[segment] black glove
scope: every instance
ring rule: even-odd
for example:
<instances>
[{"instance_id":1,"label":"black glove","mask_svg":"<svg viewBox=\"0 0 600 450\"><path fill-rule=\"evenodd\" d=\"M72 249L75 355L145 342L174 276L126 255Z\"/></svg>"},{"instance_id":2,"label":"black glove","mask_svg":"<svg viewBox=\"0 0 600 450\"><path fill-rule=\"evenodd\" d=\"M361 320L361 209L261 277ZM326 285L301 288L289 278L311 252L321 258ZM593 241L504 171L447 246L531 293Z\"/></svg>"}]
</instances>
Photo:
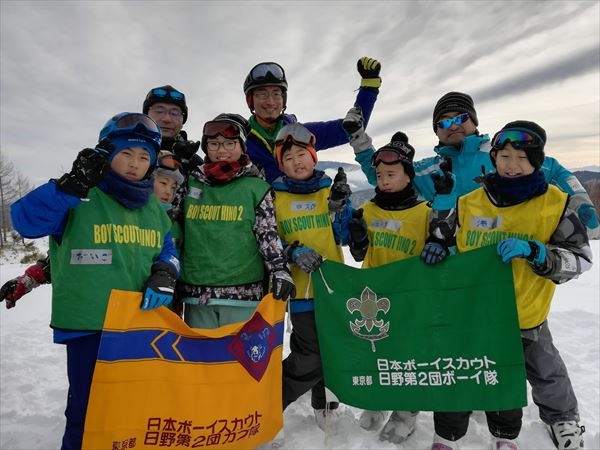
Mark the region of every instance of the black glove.
<instances>
[{"instance_id":1,"label":"black glove","mask_svg":"<svg viewBox=\"0 0 600 450\"><path fill-rule=\"evenodd\" d=\"M430 175L433 181L434 187L436 193L441 195L450 194L454 186L454 177L452 173L453 172L445 171L443 173L440 171L435 171Z\"/></svg>"},{"instance_id":2,"label":"black glove","mask_svg":"<svg viewBox=\"0 0 600 450\"><path fill-rule=\"evenodd\" d=\"M351 135L362 128L363 128L364 120L362 113L362 110L360 106L355 106L350 109L344 119L343 118L342 126L347 133Z\"/></svg>"},{"instance_id":3,"label":"black glove","mask_svg":"<svg viewBox=\"0 0 600 450\"><path fill-rule=\"evenodd\" d=\"M436 264L444 260L449 254L449 250L441 243L432 241L426 243L420 255L421 260L427 264L430 265Z\"/></svg>"},{"instance_id":4,"label":"black glove","mask_svg":"<svg viewBox=\"0 0 600 450\"><path fill-rule=\"evenodd\" d=\"M197 153L201 143L200 141L182 140L174 143L172 147L172 152L181 160L183 172L186 177L195 169L203 164L203 160Z\"/></svg>"},{"instance_id":5,"label":"black glove","mask_svg":"<svg viewBox=\"0 0 600 450\"><path fill-rule=\"evenodd\" d=\"M80 151L72 166L71 171L65 174L56 181L57 187L60 191L82 198L87 197L89 190L103 180L108 172L109 168L108 158L114 150L114 145L107 140L103 140L95 149L87 148Z\"/></svg>"},{"instance_id":6,"label":"black glove","mask_svg":"<svg viewBox=\"0 0 600 450\"><path fill-rule=\"evenodd\" d=\"M152 266L151 275L148 279L142 291L143 295L141 309L146 310L157 308L161 306L170 304L172 302L176 283L176 271L171 265L164 262L158 262Z\"/></svg>"},{"instance_id":7,"label":"black glove","mask_svg":"<svg viewBox=\"0 0 600 450\"><path fill-rule=\"evenodd\" d=\"M347 182L347 177L342 167L339 167L332 186L328 200L329 212L340 212L343 208L352 192L350 187Z\"/></svg>"},{"instance_id":8,"label":"black glove","mask_svg":"<svg viewBox=\"0 0 600 450\"><path fill-rule=\"evenodd\" d=\"M349 250L356 261L362 261L367 251L369 243L368 236L367 225L363 218L363 209L361 208L352 212L352 218L348 224L350 235Z\"/></svg>"},{"instance_id":9,"label":"black glove","mask_svg":"<svg viewBox=\"0 0 600 450\"><path fill-rule=\"evenodd\" d=\"M271 281L273 297L278 300L282 300L284 301L291 297L295 297L296 293L295 285L289 273L285 270L277 270L272 273Z\"/></svg>"},{"instance_id":10,"label":"black glove","mask_svg":"<svg viewBox=\"0 0 600 450\"><path fill-rule=\"evenodd\" d=\"M381 78L379 77L381 68L380 62L375 59L367 57L361 57L357 62L357 69L362 78L361 83L361 87L368 87L379 88L381 84Z\"/></svg>"}]
</instances>

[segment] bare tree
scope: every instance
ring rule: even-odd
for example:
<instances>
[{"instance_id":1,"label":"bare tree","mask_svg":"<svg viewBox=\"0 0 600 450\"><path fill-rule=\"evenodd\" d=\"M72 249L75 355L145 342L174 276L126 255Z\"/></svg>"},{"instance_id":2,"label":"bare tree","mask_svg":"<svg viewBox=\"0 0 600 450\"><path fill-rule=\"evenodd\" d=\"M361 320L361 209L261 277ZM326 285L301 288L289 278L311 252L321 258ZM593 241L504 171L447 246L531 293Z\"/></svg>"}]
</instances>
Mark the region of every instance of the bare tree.
<instances>
[{"instance_id":1,"label":"bare tree","mask_svg":"<svg viewBox=\"0 0 600 450\"><path fill-rule=\"evenodd\" d=\"M33 189L28 179L23 176L18 170L16 170L13 163L9 161L0 153L0 248L4 247L7 242L7 237L13 228L10 219L10 204Z\"/></svg>"}]
</instances>

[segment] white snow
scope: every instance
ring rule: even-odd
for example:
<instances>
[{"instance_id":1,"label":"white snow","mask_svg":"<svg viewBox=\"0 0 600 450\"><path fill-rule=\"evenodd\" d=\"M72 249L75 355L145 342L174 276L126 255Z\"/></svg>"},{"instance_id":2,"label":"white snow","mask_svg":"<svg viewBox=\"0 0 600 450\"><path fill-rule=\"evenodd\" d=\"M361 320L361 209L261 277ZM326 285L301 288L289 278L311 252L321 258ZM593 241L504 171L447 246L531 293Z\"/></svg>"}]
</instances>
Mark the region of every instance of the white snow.
<instances>
[{"instance_id":1,"label":"white snow","mask_svg":"<svg viewBox=\"0 0 600 450\"><path fill-rule=\"evenodd\" d=\"M64 346L53 344L49 326L50 308L50 285L40 287L19 301L14 309L7 310L0 304L0 448L6 450L59 449L64 427L64 412L67 388ZM599 324L599 276L598 263L600 258L599 241L591 241L596 265L578 279L557 287L549 320L555 343L567 365L579 403L581 422L586 428L585 437L586 449L600 449L599 412L599 353L600 347ZM430 449L433 431L432 412L423 412L418 416L416 432L404 443L397 445L379 441L377 432L366 432L358 426L359 409L341 405L339 419L329 423L329 433L324 433L316 426L310 404L310 394L306 394L285 411L285 449ZM523 426L519 439L520 449L542 450L554 448L529 394L529 404L524 410ZM475 412L472 416L468 432L461 449L489 449L489 435L483 413ZM26 265L9 263L1 265L0 284L22 273ZM286 354L289 334L285 334ZM346 261L353 260L348 254Z\"/></svg>"}]
</instances>

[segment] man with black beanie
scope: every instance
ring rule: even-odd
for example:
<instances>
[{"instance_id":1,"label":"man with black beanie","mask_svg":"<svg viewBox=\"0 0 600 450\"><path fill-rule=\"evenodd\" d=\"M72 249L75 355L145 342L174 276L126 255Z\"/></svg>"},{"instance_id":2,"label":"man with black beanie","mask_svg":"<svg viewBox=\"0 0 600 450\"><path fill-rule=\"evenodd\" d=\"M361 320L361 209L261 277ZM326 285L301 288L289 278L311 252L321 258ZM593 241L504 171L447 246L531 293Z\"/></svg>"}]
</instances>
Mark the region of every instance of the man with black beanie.
<instances>
[{"instance_id":1,"label":"man with black beanie","mask_svg":"<svg viewBox=\"0 0 600 450\"><path fill-rule=\"evenodd\" d=\"M433 129L440 141L434 148L435 156L414 161L415 175L414 184L421 197L431 201L436 195L434 182L430 174L439 169L445 172L451 172L455 175L457 194L461 195L472 191L480 186L478 176L482 174L482 169L486 174L494 169L489 157L490 143L489 135L478 132L479 122L473 99L469 94L453 91L445 94L439 99L433 110L432 123ZM541 166L547 182L556 186L573 197L575 208L580 220L586 227L589 239L600 239L600 224L598 214L588 194L577 178L554 158L546 156ZM376 185L374 170L370 165L370 159L374 150L370 148L361 152L355 152L355 158L371 184Z\"/></svg>"}]
</instances>

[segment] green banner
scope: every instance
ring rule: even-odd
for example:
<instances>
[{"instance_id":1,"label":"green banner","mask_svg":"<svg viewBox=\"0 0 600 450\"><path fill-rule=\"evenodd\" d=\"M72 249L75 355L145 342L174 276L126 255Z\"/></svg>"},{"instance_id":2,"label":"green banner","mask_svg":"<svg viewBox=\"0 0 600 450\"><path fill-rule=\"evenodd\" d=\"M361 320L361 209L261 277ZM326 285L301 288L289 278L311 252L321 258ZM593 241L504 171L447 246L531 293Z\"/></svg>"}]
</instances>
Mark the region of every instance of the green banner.
<instances>
[{"instance_id":1,"label":"green banner","mask_svg":"<svg viewBox=\"0 0 600 450\"><path fill-rule=\"evenodd\" d=\"M498 410L515 408L527 405L524 360L517 315L511 266L503 264L492 246L449 257L438 265L428 266L416 257L370 269L359 269L326 260L321 266L321 271L313 274L316 319L326 385L343 403L360 408L374 410L426 410L437 411Z\"/></svg>"}]
</instances>

